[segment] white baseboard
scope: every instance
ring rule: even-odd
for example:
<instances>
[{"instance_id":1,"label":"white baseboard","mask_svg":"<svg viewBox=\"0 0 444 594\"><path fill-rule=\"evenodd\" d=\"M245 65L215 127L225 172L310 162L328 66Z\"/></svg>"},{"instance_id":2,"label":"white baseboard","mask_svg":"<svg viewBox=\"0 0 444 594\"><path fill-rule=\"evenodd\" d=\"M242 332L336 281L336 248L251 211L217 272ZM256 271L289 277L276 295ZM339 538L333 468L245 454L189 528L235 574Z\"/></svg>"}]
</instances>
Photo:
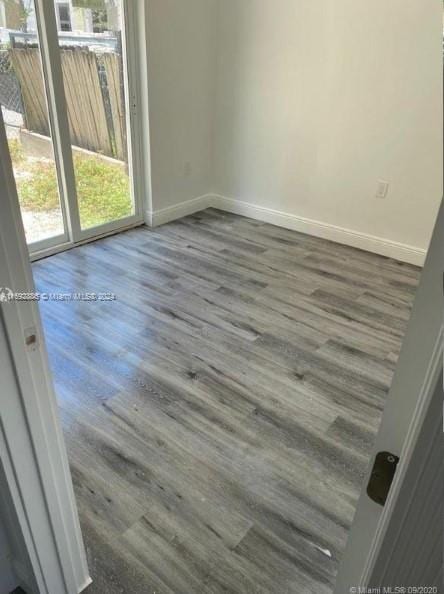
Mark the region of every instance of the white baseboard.
<instances>
[{"instance_id":1,"label":"white baseboard","mask_svg":"<svg viewBox=\"0 0 444 594\"><path fill-rule=\"evenodd\" d=\"M245 216L271 224L360 249L419 266L423 266L426 254L426 250L391 240L303 217L215 194L208 194L165 209L146 214L146 221L148 225L154 227L166 223L209 207L213 207L225 211Z\"/></svg>"},{"instance_id":2,"label":"white baseboard","mask_svg":"<svg viewBox=\"0 0 444 594\"><path fill-rule=\"evenodd\" d=\"M213 202L216 207L225 211L245 216L306 234L343 244L419 266L423 266L427 250L368 234L287 213L222 196L215 196Z\"/></svg>"},{"instance_id":3,"label":"white baseboard","mask_svg":"<svg viewBox=\"0 0 444 594\"><path fill-rule=\"evenodd\" d=\"M194 213L212 206L214 197L212 194L208 194L182 202L176 205L155 211L146 211L144 219L146 224L151 227L155 227L172 221Z\"/></svg>"}]
</instances>

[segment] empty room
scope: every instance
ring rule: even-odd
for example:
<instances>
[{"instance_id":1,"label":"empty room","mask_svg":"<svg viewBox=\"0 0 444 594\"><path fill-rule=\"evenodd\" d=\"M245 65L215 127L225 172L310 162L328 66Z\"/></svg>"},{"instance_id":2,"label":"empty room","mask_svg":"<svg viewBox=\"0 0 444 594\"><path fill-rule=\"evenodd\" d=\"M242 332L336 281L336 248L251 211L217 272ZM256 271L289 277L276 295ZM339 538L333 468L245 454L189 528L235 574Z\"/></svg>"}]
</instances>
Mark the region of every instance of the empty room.
<instances>
[{"instance_id":1,"label":"empty room","mask_svg":"<svg viewBox=\"0 0 444 594\"><path fill-rule=\"evenodd\" d=\"M441 592L440 516L428 517L425 510L438 509L436 476L444 469L436 450L442 391L442 283L444 236L442 201L442 2L434 0L67 0L0 0L0 356L3 386L0 401L0 593L55 594L340 594L382 591L382 587L424 588L385 591Z\"/></svg>"}]
</instances>

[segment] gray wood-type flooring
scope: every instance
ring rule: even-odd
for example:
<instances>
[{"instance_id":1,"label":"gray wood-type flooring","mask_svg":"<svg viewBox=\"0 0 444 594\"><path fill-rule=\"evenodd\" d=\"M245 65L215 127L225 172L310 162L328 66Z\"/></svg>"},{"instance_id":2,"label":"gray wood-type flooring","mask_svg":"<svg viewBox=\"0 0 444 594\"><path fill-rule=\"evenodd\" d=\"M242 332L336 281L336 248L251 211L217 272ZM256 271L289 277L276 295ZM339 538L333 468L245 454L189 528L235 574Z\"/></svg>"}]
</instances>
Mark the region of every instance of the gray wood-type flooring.
<instances>
[{"instance_id":1,"label":"gray wood-type flooring","mask_svg":"<svg viewBox=\"0 0 444 594\"><path fill-rule=\"evenodd\" d=\"M46 302L40 305L93 583L87 593L222 594L330 594L345 544L418 283L419 269L410 265L231 214L211 209L155 229L138 228L42 260L33 266L37 288L46 292L114 292L118 299L108 302Z\"/></svg>"}]
</instances>

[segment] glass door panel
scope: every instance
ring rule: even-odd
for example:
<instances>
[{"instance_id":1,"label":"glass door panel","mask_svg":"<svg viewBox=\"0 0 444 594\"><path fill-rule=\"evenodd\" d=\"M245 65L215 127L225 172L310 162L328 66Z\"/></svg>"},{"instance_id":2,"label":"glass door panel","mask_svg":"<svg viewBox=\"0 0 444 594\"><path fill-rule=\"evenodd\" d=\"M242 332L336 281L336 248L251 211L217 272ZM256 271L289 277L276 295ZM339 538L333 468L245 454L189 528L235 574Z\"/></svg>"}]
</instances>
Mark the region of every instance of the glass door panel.
<instances>
[{"instance_id":1,"label":"glass door panel","mask_svg":"<svg viewBox=\"0 0 444 594\"><path fill-rule=\"evenodd\" d=\"M76 189L81 231L101 227L119 226L119 222L135 214L128 154L126 104L126 74L123 27L123 0L72 0L68 3L54 0L66 104L73 157Z\"/></svg>"},{"instance_id":2,"label":"glass door panel","mask_svg":"<svg viewBox=\"0 0 444 594\"><path fill-rule=\"evenodd\" d=\"M34 4L32 0L27 1L27 10L14 17L22 19L20 23L6 23L7 28L2 30L0 42L0 101L14 173L27 243L31 252L64 242L68 239L65 222L64 211L60 197L48 111L35 14Z\"/></svg>"}]
</instances>

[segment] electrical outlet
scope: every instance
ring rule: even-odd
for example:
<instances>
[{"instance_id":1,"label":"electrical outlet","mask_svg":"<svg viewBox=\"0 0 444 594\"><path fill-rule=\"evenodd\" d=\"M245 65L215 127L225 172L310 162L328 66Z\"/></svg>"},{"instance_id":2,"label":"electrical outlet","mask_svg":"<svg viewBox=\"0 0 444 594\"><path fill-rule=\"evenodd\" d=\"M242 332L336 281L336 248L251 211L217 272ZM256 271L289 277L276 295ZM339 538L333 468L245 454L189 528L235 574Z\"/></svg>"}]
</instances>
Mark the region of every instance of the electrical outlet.
<instances>
[{"instance_id":1,"label":"electrical outlet","mask_svg":"<svg viewBox=\"0 0 444 594\"><path fill-rule=\"evenodd\" d=\"M375 197L378 199L382 199L386 198L388 192L389 186L389 182L383 180L379 180L377 186Z\"/></svg>"}]
</instances>

